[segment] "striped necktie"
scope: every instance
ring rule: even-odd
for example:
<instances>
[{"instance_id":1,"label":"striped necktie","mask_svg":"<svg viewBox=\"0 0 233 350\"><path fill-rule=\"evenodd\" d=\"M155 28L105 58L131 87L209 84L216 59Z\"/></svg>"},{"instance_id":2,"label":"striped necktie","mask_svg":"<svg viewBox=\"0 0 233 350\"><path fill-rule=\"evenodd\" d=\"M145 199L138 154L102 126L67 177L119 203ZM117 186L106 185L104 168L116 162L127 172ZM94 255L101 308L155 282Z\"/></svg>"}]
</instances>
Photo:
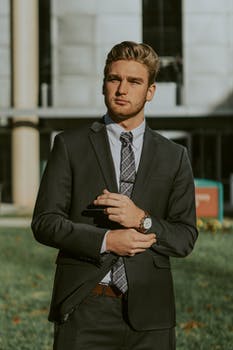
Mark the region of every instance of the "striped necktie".
<instances>
[{"instance_id":1,"label":"striped necktie","mask_svg":"<svg viewBox=\"0 0 233 350\"><path fill-rule=\"evenodd\" d=\"M120 140L122 143L121 152L120 175L120 190L119 192L130 197L131 197L136 175L136 170L134 154L132 147L133 136L131 132L122 132L120 136ZM112 283L124 294L128 289L126 273L123 258L119 257L117 261L112 268Z\"/></svg>"}]
</instances>

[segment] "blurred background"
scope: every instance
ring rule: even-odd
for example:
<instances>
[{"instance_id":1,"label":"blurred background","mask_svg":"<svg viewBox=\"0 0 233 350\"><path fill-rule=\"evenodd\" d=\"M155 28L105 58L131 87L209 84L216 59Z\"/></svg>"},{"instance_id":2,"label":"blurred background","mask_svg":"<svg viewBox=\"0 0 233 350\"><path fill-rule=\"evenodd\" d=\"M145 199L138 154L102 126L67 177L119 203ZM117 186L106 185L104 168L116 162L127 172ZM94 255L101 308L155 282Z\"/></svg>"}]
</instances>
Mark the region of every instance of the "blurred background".
<instances>
[{"instance_id":1,"label":"blurred background","mask_svg":"<svg viewBox=\"0 0 233 350\"><path fill-rule=\"evenodd\" d=\"M233 143L233 0L166 0L78 0L0 0L0 188L1 202L32 210L41 175L45 166L55 133L61 130L76 127L95 118L100 118L105 112L102 94L103 70L106 54L114 44L124 40L142 41L151 45L161 57L161 69L158 77L157 92L153 101L147 105L146 112L150 126L170 138L187 146L192 164L195 178L214 180L223 183L224 201L224 212L228 215L233 213L233 159L232 155Z\"/></svg>"}]
</instances>

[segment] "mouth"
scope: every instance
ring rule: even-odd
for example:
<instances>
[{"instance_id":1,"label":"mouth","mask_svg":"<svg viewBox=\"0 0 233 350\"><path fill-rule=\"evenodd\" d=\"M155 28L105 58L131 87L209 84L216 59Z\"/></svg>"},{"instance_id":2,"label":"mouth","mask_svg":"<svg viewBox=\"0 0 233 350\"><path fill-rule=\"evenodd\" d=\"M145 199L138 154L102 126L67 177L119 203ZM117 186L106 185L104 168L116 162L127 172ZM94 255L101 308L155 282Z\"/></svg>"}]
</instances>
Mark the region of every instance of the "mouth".
<instances>
[{"instance_id":1,"label":"mouth","mask_svg":"<svg viewBox=\"0 0 233 350\"><path fill-rule=\"evenodd\" d=\"M119 98L115 99L114 98L114 102L118 105L122 105L122 106L127 104L130 103L126 100Z\"/></svg>"}]
</instances>

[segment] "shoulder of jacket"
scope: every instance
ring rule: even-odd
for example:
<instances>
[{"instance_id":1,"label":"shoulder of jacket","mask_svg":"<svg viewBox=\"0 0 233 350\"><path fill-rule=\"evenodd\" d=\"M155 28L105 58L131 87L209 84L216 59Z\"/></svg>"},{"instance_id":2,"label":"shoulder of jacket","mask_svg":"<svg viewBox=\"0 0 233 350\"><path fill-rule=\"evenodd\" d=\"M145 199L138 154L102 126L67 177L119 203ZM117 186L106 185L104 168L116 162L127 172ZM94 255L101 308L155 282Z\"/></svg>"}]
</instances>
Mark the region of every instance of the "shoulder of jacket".
<instances>
[{"instance_id":1,"label":"shoulder of jacket","mask_svg":"<svg viewBox=\"0 0 233 350\"><path fill-rule=\"evenodd\" d=\"M161 146L166 147L171 150L173 150L177 152L183 152L185 148L183 145L179 144L176 142L172 140L167 138L157 131L148 127L148 130L151 134L154 140L159 144L161 144Z\"/></svg>"},{"instance_id":2,"label":"shoulder of jacket","mask_svg":"<svg viewBox=\"0 0 233 350\"><path fill-rule=\"evenodd\" d=\"M65 130L60 132L55 136L62 139L66 143L72 142L73 140L77 142L81 140L86 139L88 135L91 131L98 131L101 127L102 129L103 124L100 118L100 121L96 120L95 122L90 122L84 123L78 127L77 127L74 129Z\"/></svg>"}]
</instances>

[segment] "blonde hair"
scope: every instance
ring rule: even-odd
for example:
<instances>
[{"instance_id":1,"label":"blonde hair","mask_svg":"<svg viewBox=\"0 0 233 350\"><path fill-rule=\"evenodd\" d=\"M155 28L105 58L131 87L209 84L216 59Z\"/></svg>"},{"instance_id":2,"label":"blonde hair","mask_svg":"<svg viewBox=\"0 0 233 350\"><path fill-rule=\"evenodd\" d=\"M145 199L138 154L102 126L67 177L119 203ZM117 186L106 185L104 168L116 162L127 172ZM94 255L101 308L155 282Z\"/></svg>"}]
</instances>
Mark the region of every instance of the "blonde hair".
<instances>
[{"instance_id":1,"label":"blonde hair","mask_svg":"<svg viewBox=\"0 0 233 350\"><path fill-rule=\"evenodd\" d=\"M108 74L111 63L115 61L122 60L133 60L137 62L141 63L146 66L148 73L148 82L149 86L154 83L159 70L160 63L159 58L156 52L149 45L142 43L138 43L130 41L123 41L112 48L108 54L105 64L104 73L104 83Z\"/></svg>"}]
</instances>

